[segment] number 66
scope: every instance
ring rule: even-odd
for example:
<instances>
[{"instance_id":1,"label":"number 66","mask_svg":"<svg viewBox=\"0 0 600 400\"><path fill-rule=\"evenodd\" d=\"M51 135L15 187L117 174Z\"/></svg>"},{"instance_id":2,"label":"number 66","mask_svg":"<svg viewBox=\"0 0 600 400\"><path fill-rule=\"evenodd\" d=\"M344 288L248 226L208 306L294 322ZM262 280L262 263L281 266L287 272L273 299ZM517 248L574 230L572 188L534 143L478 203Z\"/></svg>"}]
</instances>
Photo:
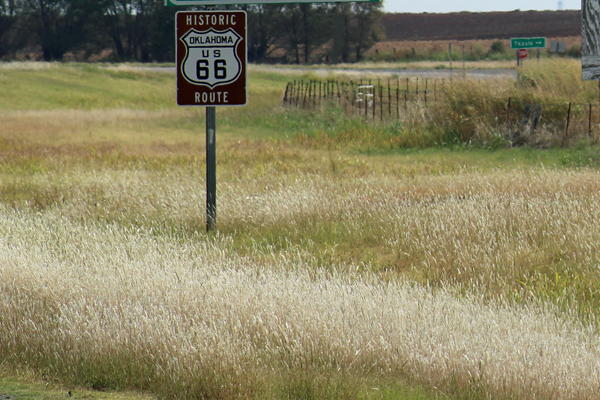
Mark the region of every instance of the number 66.
<instances>
[{"instance_id":1,"label":"number 66","mask_svg":"<svg viewBox=\"0 0 600 400\"><path fill-rule=\"evenodd\" d=\"M209 79L210 72L209 61L205 59L197 60L196 71L197 79L202 80ZM216 59L213 64L214 74L214 79L225 79L227 75L226 64L226 59Z\"/></svg>"}]
</instances>

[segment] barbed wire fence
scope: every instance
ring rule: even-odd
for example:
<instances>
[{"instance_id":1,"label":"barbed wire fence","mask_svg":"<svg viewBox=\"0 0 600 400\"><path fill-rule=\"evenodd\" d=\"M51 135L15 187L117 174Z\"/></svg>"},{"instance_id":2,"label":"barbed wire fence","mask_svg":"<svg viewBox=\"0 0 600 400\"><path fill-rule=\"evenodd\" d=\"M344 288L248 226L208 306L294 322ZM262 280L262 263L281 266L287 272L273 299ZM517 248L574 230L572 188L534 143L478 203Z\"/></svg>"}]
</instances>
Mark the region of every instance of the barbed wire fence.
<instances>
[{"instance_id":1,"label":"barbed wire fence","mask_svg":"<svg viewBox=\"0 0 600 400\"><path fill-rule=\"evenodd\" d=\"M351 81L330 79L324 80L295 80L287 83L283 97L284 107L325 112L327 104L334 104L341 108L345 115L381 122L413 118L417 115L424 120L432 120L436 105L445 99L446 89L451 82L445 79L415 78L380 78ZM525 140L527 135L532 136L541 131L552 133L562 146L566 146L575 139L584 137L597 144L600 134L600 103L567 102L536 104L508 97L505 102L503 110L498 110L487 119L495 122L496 127L508 132L516 145Z\"/></svg>"},{"instance_id":2,"label":"barbed wire fence","mask_svg":"<svg viewBox=\"0 0 600 400\"><path fill-rule=\"evenodd\" d=\"M419 103L428 108L428 103L437 101L445 83L445 79L437 80L412 78L383 80L381 78L374 80L345 81L331 80L294 80L286 85L283 101L285 106L306 109L316 109L326 102L335 102L342 107L347 115L357 115L381 120L402 117L402 110L406 110L410 104Z\"/></svg>"}]
</instances>

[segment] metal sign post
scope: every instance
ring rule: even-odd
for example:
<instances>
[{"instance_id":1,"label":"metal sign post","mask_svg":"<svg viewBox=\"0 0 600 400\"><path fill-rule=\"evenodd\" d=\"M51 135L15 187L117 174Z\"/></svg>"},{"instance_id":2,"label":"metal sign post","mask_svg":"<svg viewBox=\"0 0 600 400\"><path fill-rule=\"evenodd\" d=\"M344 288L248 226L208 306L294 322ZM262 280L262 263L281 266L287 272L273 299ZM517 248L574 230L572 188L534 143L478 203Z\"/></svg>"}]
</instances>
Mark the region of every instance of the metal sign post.
<instances>
[{"instance_id":1,"label":"metal sign post","mask_svg":"<svg viewBox=\"0 0 600 400\"><path fill-rule=\"evenodd\" d=\"M206 106L206 173L207 195L206 204L207 220L206 225L208 232L215 227L217 217L216 196L216 106L246 105L247 101L247 89L246 66L247 62L246 37L246 13L242 11L198 11L194 12L177 12L176 17L177 103L181 106Z\"/></svg>"},{"instance_id":2,"label":"metal sign post","mask_svg":"<svg viewBox=\"0 0 600 400\"><path fill-rule=\"evenodd\" d=\"M527 49L519 49L517 52L517 62L523 65L523 60L528 57L529 52L528 51Z\"/></svg>"},{"instance_id":3,"label":"metal sign post","mask_svg":"<svg viewBox=\"0 0 600 400\"><path fill-rule=\"evenodd\" d=\"M206 165L207 169L206 174L207 194L206 203L207 219L206 224L208 232L213 229L216 223L216 140L216 109L214 106L206 107Z\"/></svg>"}]
</instances>

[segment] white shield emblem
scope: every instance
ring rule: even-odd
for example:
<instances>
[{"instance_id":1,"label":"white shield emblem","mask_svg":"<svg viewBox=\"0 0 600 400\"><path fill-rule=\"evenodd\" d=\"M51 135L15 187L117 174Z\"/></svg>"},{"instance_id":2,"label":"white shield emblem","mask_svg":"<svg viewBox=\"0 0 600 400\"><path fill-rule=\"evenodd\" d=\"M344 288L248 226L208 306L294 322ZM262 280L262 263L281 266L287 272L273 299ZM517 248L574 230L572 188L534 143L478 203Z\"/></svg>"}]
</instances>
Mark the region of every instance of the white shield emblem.
<instances>
[{"instance_id":1,"label":"white shield emblem","mask_svg":"<svg viewBox=\"0 0 600 400\"><path fill-rule=\"evenodd\" d=\"M231 28L224 31L217 31L212 28L201 32L191 28L181 39L186 47L187 53L181 67L182 74L186 80L193 84L209 86L211 88L233 82L241 75L242 64L237 54L237 46L243 38Z\"/></svg>"}]
</instances>

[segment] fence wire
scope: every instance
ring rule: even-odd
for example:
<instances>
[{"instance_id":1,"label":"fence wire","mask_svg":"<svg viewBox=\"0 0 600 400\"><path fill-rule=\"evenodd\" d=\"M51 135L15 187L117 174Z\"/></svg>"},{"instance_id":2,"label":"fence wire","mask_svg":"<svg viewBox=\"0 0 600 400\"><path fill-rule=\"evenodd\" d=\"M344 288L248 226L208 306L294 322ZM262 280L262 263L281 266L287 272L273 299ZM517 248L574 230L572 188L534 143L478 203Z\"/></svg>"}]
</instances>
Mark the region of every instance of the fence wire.
<instances>
[{"instance_id":1,"label":"fence wire","mask_svg":"<svg viewBox=\"0 0 600 400\"><path fill-rule=\"evenodd\" d=\"M295 80L287 83L282 102L286 107L308 110L326 110L325 104L334 104L343 109L346 116L357 116L374 121L406 120L417 115L423 119L443 119L434 106L444 100L447 86L451 84L447 79L413 78L380 78L355 81L325 80ZM484 119L494 122L494 126L508 133L509 138L517 142L529 135L541 134L552 135L564 145L577 138L586 137L597 143L600 130L600 103L582 103L570 102L535 104L526 103L517 99L507 98L503 107L498 108Z\"/></svg>"}]
</instances>

